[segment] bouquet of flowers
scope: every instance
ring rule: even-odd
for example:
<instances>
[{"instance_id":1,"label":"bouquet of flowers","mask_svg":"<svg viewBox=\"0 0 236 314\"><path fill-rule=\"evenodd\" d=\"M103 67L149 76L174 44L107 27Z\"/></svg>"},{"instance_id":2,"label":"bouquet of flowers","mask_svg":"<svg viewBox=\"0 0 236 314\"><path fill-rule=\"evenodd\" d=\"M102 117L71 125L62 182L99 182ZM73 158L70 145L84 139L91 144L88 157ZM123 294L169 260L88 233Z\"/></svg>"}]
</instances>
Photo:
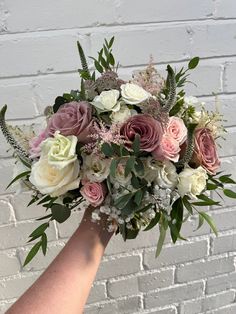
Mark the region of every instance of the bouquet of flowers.
<instances>
[{"instance_id":1,"label":"bouquet of flowers","mask_svg":"<svg viewBox=\"0 0 236 314\"><path fill-rule=\"evenodd\" d=\"M73 210L85 209L89 206L93 206L92 220L97 223L105 213L108 217L108 230L121 234L124 240L133 239L141 232L149 230L159 224L159 237L155 256L159 256L168 228L174 243L179 239L184 239L180 233L182 224L191 215L199 213L199 228L205 220L216 234L218 234L209 214L199 208L221 204L209 197L209 190L222 190L225 196L236 198L236 193L224 185L236 184L229 174L222 175L219 171L220 161L218 157L216 140L223 136L222 116L217 112L208 112L203 104L195 98L185 96L184 86L192 69L197 68L199 57L191 59L186 69L175 70L168 64L167 69L167 78L163 79L153 65L152 60L146 69L134 73L130 81L123 81L117 74L118 67L112 53L113 38L105 41L97 58L93 58L95 71L90 70L83 50L79 42L77 44L82 66L79 72L81 79L80 90L74 90L56 98L54 105L45 108L45 126L37 136L32 126L31 133L8 125L5 120L6 104L0 112L0 127L7 141L13 148L17 166L21 170L8 186L19 180L23 186L32 191L32 198L29 204L36 203L45 207L46 215L38 220L46 220L30 236L30 241L37 241L27 256L25 264L29 262L41 248L46 255L47 245L46 230L54 219L61 224L69 218Z\"/></svg>"}]
</instances>

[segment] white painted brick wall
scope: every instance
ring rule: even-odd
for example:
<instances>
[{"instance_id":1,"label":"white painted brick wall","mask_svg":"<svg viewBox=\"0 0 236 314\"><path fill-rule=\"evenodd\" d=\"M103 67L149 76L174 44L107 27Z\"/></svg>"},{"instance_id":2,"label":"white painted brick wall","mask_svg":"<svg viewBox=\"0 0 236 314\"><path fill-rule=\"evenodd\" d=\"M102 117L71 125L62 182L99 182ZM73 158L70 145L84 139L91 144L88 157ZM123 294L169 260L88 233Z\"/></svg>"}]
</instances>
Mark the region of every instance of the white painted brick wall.
<instances>
[{"instance_id":1,"label":"white painted brick wall","mask_svg":"<svg viewBox=\"0 0 236 314\"><path fill-rule=\"evenodd\" d=\"M73 0L0 0L0 103L9 103L8 118L12 124L41 123L44 107L52 102L57 95L79 86L79 78L76 71L79 65L75 41L79 38L89 55L96 53L104 37L116 36L115 53L122 66L119 72L126 79L134 68L139 68L146 64L152 52L161 73L164 73L167 62L179 68L192 56L199 55L202 59L200 65L192 75L191 79L198 85L187 85L187 92L197 96L208 103L209 108L213 108L215 101L213 93L218 93L222 112L228 120L224 123L228 130L227 142L222 143L220 153L223 158L223 167L236 176L236 39L236 0L146 0L92 0L83 1ZM168 236L161 256L157 259L153 258L158 235L155 231L144 233L136 240L124 243L120 237L114 237L108 247L96 278L85 312L89 314L122 313L191 314L232 314L236 312L235 294L236 288L235 256L236 250L236 208L234 200L226 200L223 208L205 209L210 211L218 227L219 237L215 237L207 226L196 232L191 231L198 223L194 218L184 226L183 233L191 239L187 242L180 242L175 246L171 245ZM81 214L73 213L73 218L63 225L52 225L49 234L49 250L46 258L40 254L27 268L22 268L23 261L30 247L26 243L28 235L36 224L34 219L43 214L43 209L35 206L26 209L25 203L29 198L28 194L14 196L13 189L6 191L5 187L11 175L13 162L1 135L0 140L0 293L0 313L4 313L7 309L39 275L63 247L68 238L78 226Z\"/></svg>"}]
</instances>

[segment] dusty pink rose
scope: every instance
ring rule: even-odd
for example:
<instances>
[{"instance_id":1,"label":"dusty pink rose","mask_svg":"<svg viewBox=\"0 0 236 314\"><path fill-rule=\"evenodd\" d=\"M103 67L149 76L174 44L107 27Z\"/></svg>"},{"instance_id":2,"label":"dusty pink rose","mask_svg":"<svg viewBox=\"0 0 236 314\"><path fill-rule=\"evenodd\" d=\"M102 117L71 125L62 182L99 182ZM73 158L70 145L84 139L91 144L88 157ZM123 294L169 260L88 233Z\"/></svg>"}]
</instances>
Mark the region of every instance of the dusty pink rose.
<instances>
[{"instance_id":1,"label":"dusty pink rose","mask_svg":"<svg viewBox=\"0 0 236 314\"><path fill-rule=\"evenodd\" d=\"M166 132L163 136L159 147L154 151L152 153L155 159L159 160L163 160L167 159L176 162L180 159L179 158L180 149L178 141L175 140L172 136L167 133Z\"/></svg>"},{"instance_id":2,"label":"dusty pink rose","mask_svg":"<svg viewBox=\"0 0 236 314\"><path fill-rule=\"evenodd\" d=\"M48 136L48 134L46 130L42 131L41 132L38 136L37 136L33 138L29 141L29 152L30 158L35 158L40 157L41 149L41 144Z\"/></svg>"},{"instance_id":3,"label":"dusty pink rose","mask_svg":"<svg viewBox=\"0 0 236 314\"><path fill-rule=\"evenodd\" d=\"M128 141L133 142L137 133L140 137L140 149L145 151L150 152L154 151L159 146L163 133L161 123L156 120L150 116L146 114L138 114L131 117L122 125L121 130L121 135Z\"/></svg>"},{"instance_id":4,"label":"dusty pink rose","mask_svg":"<svg viewBox=\"0 0 236 314\"><path fill-rule=\"evenodd\" d=\"M104 183L94 182L86 182L80 191L82 196L94 207L101 205L105 198L107 191L107 189Z\"/></svg>"},{"instance_id":5,"label":"dusty pink rose","mask_svg":"<svg viewBox=\"0 0 236 314\"><path fill-rule=\"evenodd\" d=\"M61 134L65 136L72 135L77 136L79 142L84 143L91 141L91 137L90 139L89 136L92 132L93 127L92 114L92 107L87 101L77 102L74 101L61 106L57 112L50 118L47 129L50 136L54 135L55 131L59 130Z\"/></svg>"},{"instance_id":6,"label":"dusty pink rose","mask_svg":"<svg viewBox=\"0 0 236 314\"><path fill-rule=\"evenodd\" d=\"M187 137L187 129L182 119L181 118L172 116L172 117L169 118L169 122L168 123L166 132L172 136L179 144L180 145L184 143L186 141Z\"/></svg>"},{"instance_id":7,"label":"dusty pink rose","mask_svg":"<svg viewBox=\"0 0 236 314\"><path fill-rule=\"evenodd\" d=\"M196 130L195 135L195 148L193 157L194 163L195 161L197 165L201 165L204 168L211 174L215 174L220 165L220 161L218 157L216 146L215 142L212 136L211 131L207 128L200 128Z\"/></svg>"}]
</instances>

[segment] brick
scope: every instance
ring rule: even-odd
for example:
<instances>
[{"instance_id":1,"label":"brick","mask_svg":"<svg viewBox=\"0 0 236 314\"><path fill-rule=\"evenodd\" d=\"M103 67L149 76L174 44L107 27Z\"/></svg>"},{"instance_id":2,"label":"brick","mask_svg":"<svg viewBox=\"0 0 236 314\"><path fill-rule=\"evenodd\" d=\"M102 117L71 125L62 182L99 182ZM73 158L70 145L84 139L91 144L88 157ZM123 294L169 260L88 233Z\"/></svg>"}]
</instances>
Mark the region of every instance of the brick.
<instances>
[{"instance_id":1,"label":"brick","mask_svg":"<svg viewBox=\"0 0 236 314\"><path fill-rule=\"evenodd\" d=\"M206 240L196 242L178 244L168 247L164 247L159 257L155 258L155 251L145 251L144 256L144 266L150 269L168 266L170 265L174 265L185 262L200 259L207 256L208 245Z\"/></svg>"},{"instance_id":2,"label":"brick","mask_svg":"<svg viewBox=\"0 0 236 314\"><path fill-rule=\"evenodd\" d=\"M139 296L133 296L135 297L131 297L124 299L116 300L116 302L110 302L102 303L102 302L93 306L88 306L90 307L85 308L85 314L98 314L96 313L102 314L119 313L130 314L128 313L133 314L135 310L135 312L140 310L141 306L141 301Z\"/></svg>"},{"instance_id":3,"label":"brick","mask_svg":"<svg viewBox=\"0 0 236 314\"><path fill-rule=\"evenodd\" d=\"M236 62L229 62L226 64L225 71L225 76L224 87L226 92L235 92L236 90L235 78L236 66Z\"/></svg>"},{"instance_id":4,"label":"brick","mask_svg":"<svg viewBox=\"0 0 236 314\"><path fill-rule=\"evenodd\" d=\"M113 236L106 249L106 250L105 254L108 255L120 253L139 249L143 248L148 247L156 246L157 241L159 232L158 229L154 229L156 230L152 230L145 232L140 232L136 239L129 241L131 240L124 241L121 235L119 234L115 236Z\"/></svg>"},{"instance_id":5,"label":"brick","mask_svg":"<svg viewBox=\"0 0 236 314\"><path fill-rule=\"evenodd\" d=\"M0 249L12 248L25 245L28 239L29 234L41 224L40 222L35 223L31 222L23 222L21 223L13 224L0 227L0 236L1 240L0 245ZM56 236L55 231L53 224L51 224L50 228L47 229L47 233L49 241L55 239Z\"/></svg>"},{"instance_id":6,"label":"brick","mask_svg":"<svg viewBox=\"0 0 236 314\"><path fill-rule=\"evenodd\" d=\"M230 0L220 0L216 2L215 3L215 11L214 16L218 18L235 18L236 16L236 4L234 1Z\"/></svg>"},{"instance_id":7,"label":"brick","mask_svg":"<svg viewBox=\"0 0 236 314\"><path fill-rule=\"evenodd\" d=\"M169 270L157 271L150 273L141 275L137 277L139 286L139 290L142 292L148 292L155 289L170 286L173 284L174 280L174 270L172 269L167 269Z\"/></svg>"},{"instance_id":8,"label":"brick","mask_svg":"<svg viewBox=\"0 0 236 314\"><path fill-rule=\"evenodd\" d=\"M35 100L33 92L33 86L29 80L17 79L12 79L8 80L2 80L0 86L1 104L8 104L8 109L6 115L6 119L23 119L32 118L36 116Z\"/></svg>"},{"instance_id":9,"label":"brick","mask_svg":"<svg viewBox=\"0 0 236 314\"><path fill-rule=\"evenodd\" d=\"M221 308L211 312L207 312L207 314L227 314L225 313L230 314L235 314L236 310L236 304L231 304L233 305L230 305L226 307Z\"/></svg>"},{"instance_id":10,"label":"brick","mask_svg":"<svg viewBox=\"0 0 236 314\"><path fill-rule=\"evenodd\" d=\"M20 193L22 194L14 195L11 199L11 203L14 209L16 216L17 220L25 220L35 218L39 218L44 216L47 214L45 208L35 203L30 206L27 206L31 199L31 193Z\"/></svg>"},{"instance_id":11,"label":"brick","mask_svg":"<svg viewBox=\"0 0 236 314\"><path fill-rule=\"evenodd\" d=\"M21 267L18 259L17 258L14 253L6 252L0 252L0 276L6 276L13 275L17 274L20 270Z\"/></svg>"},{"instance_id":12,"label":"brick","mask_svg":"<svg viewBox=\"0 0 236 314\"><path fill-rule=\"evenodd\" d=\"M140 257L138 256L127 256L125 257L117 257L107 261L104 260L100 265L96 278L97 280L124 275L133 274L139 271L140 269Z\"/></svg>"},{"instance_id":13,"label":"brick","mask_svg":"<svg viewBox=\"0 0 236 314\"><path fill-rule=\"evenodd\" d=\"M187 282L191 280L195 280L212 276L218 275L224 273L230 272L234 270L234 262L232 258L219 258L221 259L216 259L209 261L200 262L196 262L178 267L176 273L176 278L177 282L181 283L183 282Z\"/></svg>"},{"instance_id":14,"label":"brick","mask_svg":"<svg viewBox=\"0 0 236 314\"><path fill-rule=\"evenodd\" d=\"M136 276L134 277L129 278L114 280L110 280L108 283L108 294L113 298L117 298L122 296L138 294L139 293L138 284L138 280Z\"/></svg>"},{"instance_id":15,"label":"brick","mask_svg":"<svg viewBox=\"0 0 236 314\"><path fill-rule=\"evenodd\" d=\"M236 234L230 234L232 235L223 236L215 238L214 237L213 246L213 254L218 254L235 251L236 249Z\"/></svg>"},{"instance_id":16,"label":"brick","mask_svg":"<svg viewBox=\"0 0 236 314\"><path fill-rule=\"evenodd\" d=\"M78 73L70 73L66 74L53 74L45 76L36 77L33 82L34 86L33 93L34 91L34 96L36 100L36 104L40 114L43 114L44 110L46 106L54 104L55 99L58 95L62 95L63 93L78 89L80 86L80 81ZM77 66L79 68L79 62Z\"/></svg>"},{"instance_id":17,"label":"brick","mask_svg":"<svg viewBox=\"0 0 236 314\"><path fill-rule=\"evenodd\" d=\"M46 269L56 256L57 256L64 246L64 243L60 242L55 242L57 243L50 244L48 245L47 254L44 256L41 250L40 250L30 263L23 268L23 271L29 272L30 271L34 271ZM21 262L21 264L24 264L25 259L30 249L28 246L27 248L25 248L19 249L19 255Z\"/></svg>"},{"instance_id":18,"label":"brick","mask_svg":"<svg viewBox=\"0 0 236 314\"><path fill-rule=\"evenodd\" d=\"M9 202L9 199L5 198L1 198L0 201L0 224L3 224L11 222L13 219L11 208L11 206Z\"/></svg>"},{"instance_id":19,"label":"brick","mask_svg":"<svg viewBox=\"0 0 236 314\"><path fill-rule=\"evenodd\" d=\"M113 32L116 38L116 44L114 47L114 53L118 61L119 59L121 66L129 66L142 64L146 64L149 60L150 53L151 53L156 61L161 62L180 61L187 58L185 57L190 55L190 46L189 35L187 29L187 25L163 25L156 26L151 25L137 26L132 29L128 27L121 31ZM91 33L91 45L92 49L91 54L95 55L97 51L100 47L104 37L110 37L106 30L105 32L95 33ZM142 43L142 49L140 49L140 43ZM158 43L158 48L157 50L156 43ZM168 41L165 39L168 38Z\"/></svg>"},{"instance_id":20,"label":"brick","mask_svg":"<svg viewBox=\"0 0 236 314\"><path fill-rule=\"evenodd\" d=\"M208 296L205 298L192 301L189 301L185 303L181 306L181 314L193 314L206 313L206 312L229 304L234 302L235 293L232 291L228 291L212 296Z\"/></svg>"},{"instance_id":21,"label":"brick","mask_svg":"<svg viewBox=\"0 0 236 314\"><path fill-rule=\"evenodd\" d=\"M181 0L174 4L172 0L167 0L164 6L162 0L150 0L146 3L142 1L138 1L132 0L128 2L124 0L121 1L121 5L117 8L120 15L120 19L121 23L138 23L142 22L145 23L167 21L171 21L199 19L206 18L212 14L213 8L213 3L209 0L201 0L197 3L193 0ZM188 8L188 10L185 9Z\"/></svg>"},{"instance_id":22,"label":"brick","mask_svg":"<svg viewBox=\"0 0 236 314\"><path fill-rule=\"evenodd\" d=\"M40 6L37 0L33 0L27 5L23 0L19 0L16 4L13 0L6 0L5 4L8 14L6 20L8 32L20 32L35 31L51 29L58 29L75 28L89 26L98 26L101 24L111 24L116 22L118 18L117 9L117 4L110 0L106 1L103 6L103 1L95 0L91 0L81 3L75 0L70 0L65 3L63 0L53 0L49 2L45 0L42 0ZM30 14L25 15L25 11L30 12ZM92 6L93 10L90 10Z\"/></svg>"},{"instance_id":23,"label":"brick","mask_svg":"<svg viewBox=\"0 0 236 314\"><path fill-rule=\"evenodd\" d=\"M7 280L3 281L0 282L0 300L15 298L19 298L33 283L38 277L37 275L28 275L30 276L12 278Z\"/></svg>"},{"instance_id":24,"label":"brick","mask_svg":"<svg viewBox=\"0 0 236 314\"><path fill-rule=\"evenodd\" d=\"M201 57L206 57L234 55L235 51L236 45L234 38L235 34L235 21L222 21L217 23L207 22L201 23L193 25L190 30L192 37L192 47L191 51L192 55L197 55Z\"/></svg>"},{"instance_id":25,"label":"brick","mask_svg":"<svg viewBox=\"0 0 236 314\"><path fill-rule=\"evenodd\" d=\"M186 285L178 285L165 289L161 290L157 292L153 292L145 296L145 308L159 307L172 304L177 303L181 301L196 298L202 296L203 292L203 283L199 282L195 283Z\"/></svg>"},{"instance_id":26,"label":"brick","mask_svg":"<svg viewBox=\"0 0 236 314\"><path fill-rule=\"evenodd\" d=\"M87 304L92 303L98 302L102 301L106 299L106 290L105 283L100 283L102 284L94 284L90 292L89 299L88 297Z\"/></svg>"},{"instance_id":27,"label":"brick","mask_svg":"<svg viewBox=\"0 0 236 314\"><path fill-rule=\"evenodd\" d=\"M208 278L207 280L206 287L206 291L209 295L210 294L226 290L233 288L234 290L236 287L236 273L234 272L235 273L231 273L218 276L214 278Z\"/></svg>"},{"instance_id":28,"label":"brick","mask_svg":"<svg viewBox=\"0 0 236 314\"><path fill-rule=\"evenodd\" d=\"M165 309L161 310L156 310L156 309L154 310L150 309L148 313L163 314L177 314L177 309L174 307L172 306Z\"/></svg>"},{"instance_id":29,"label":"brick","mask_svg":"<svg viewBox=\"0 0 236 314\"><path fill-rule=\"evenodd\" d=\"M218 150L220 157L224 157L236 155L236 145L235 141L236 131L234 128L229 128L231 129L227 129L227 133L224 136L225 140L220 140L219 143L221 146Z\"/></svg>"},{"instance_id":30,"label":"brick","mask_svg":"<svg viewBox=\"0 0 236 314\"><path fill-rule=\"evenodd\" d=\"M24 37L20 36L14 40L6 39L5 36L0 41L0 59L1 77L7 77L27 75L35 75L41 73L48 73L68 71L73 71L77 70L79 61L76 43L77 39L81 40L81 44L85 46L85 37L78 35L74 32L66 34L57 34L55 37L47 33L46 35L37 36L33 35ZM15 62L17 57L22 62ZM5 62L5 57L7 54L8 62Z\"/></svg>"},{"instance_id":31,"label":"brick","mask_svg":"<svg viewBox=\"0 0 236 314\"><path fill-rule=\"evenodd\" d=\"M215 211L211 213L212 218L216 226L218 231L223 231L230 230L235 228L236 220L236 209L224 209L219 211L215 210ZM226 200L226 197L225 198Z\"/></svg>"},{"instance_id":32,"label":"brick","mask_svg":"<svg viewBox=\"0 0 236 314\"><path fill-rule=\"evenodd\" d=\"M74 232L79 226L83 213L82 211L75 211L77 212L73 212L70 218L62 224L57 224L59 235L60 238L66 238L71 237Z\"/></svg>"},{"instance_id":33,"label":"brick","mask_svg":"<svg viewBox=\"0 0 236 314\"><path fill-rule=\"evenodd\" d=\"M0 302L0 313L4 314L9 309L11 305L13 305L14 302L5 302L1 304Z\"/></svg>"}]
</instances>

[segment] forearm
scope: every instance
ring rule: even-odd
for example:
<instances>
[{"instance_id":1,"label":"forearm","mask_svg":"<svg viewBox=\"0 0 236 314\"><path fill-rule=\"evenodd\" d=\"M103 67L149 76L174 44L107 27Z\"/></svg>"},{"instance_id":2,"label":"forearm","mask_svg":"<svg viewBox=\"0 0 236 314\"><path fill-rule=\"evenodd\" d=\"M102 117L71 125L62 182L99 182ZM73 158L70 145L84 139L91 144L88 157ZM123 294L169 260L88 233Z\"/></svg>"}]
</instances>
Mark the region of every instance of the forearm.
<instances>
[{"instance_id":1,"label":"forearm","mask_svg":"<svg viewBox=\"0 0 236 314\"><path fill-rule=\"evenodd\" d=\"M83 220L80 226L68 242L65 247L49 267L27 292L23 295L7 313L10 314L32 313L37 314L58 314L62 313L65 314L82 313L94 279L106 246L112 234L107 232L105 227L91 222L88 214Z\"/></svg>"}]
</instances>

